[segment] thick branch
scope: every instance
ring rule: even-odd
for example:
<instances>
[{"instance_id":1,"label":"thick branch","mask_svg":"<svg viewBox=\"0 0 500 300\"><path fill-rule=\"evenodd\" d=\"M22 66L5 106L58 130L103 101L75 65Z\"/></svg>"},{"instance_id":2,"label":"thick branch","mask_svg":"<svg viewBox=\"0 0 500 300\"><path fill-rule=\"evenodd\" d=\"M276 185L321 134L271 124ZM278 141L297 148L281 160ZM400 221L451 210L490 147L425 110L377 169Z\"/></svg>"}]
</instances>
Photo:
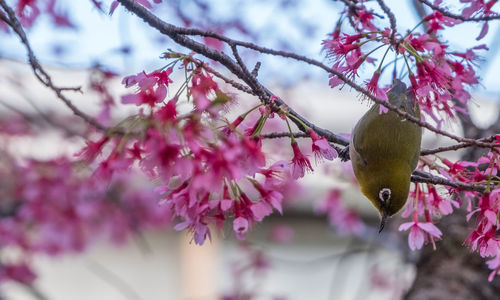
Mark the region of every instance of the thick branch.
<instances>
[{"instance_id":1,"label":"thick branch","mask_svg":"<svg viewBox=\"0 0 500 300\"><path fill-rule=\"evenodd\" d=\"M420 156L430 155L450 151L454 151L474 146L468 143L459 143L454 145L439 147L431 149L421 149ZM332 133L329 135L324 136L329 142L344 146L349 146L349 141L341 136ZM277 133L264 134L262 137L268 139L282 138L286 137L290 137L290 132L281 132ZM492 136L480 139L478 140L486 143L491 143L496 140L496 135L492 135ZM308 133L298 132L297 133L293 133L294 137L304 138L305 137L309 137ZM500 147L500 145L497 146Z\"/></svg>"},{"instance_id":2,"label":"thick branch","mask_svg":"<svg viewBox=\"0 0 500 300\"><path fill-rule=\"evenodd\" d=\"M151 26L166 35L172 38L175 42L222 64L230 71L237 76L245 81L252 89L257 88L257 93L262 102L269 101L266 97L260 93L259 88L254 86L256 81L254 77L248 77L238 64L223 52L212 49L183 35L197 35L215 38L226 43L231 46L242 46L263 53L285 57L304 62L318 67L336 76L344 82L376 103L380 104L397 113L401 116L431 131L462 143L466 143L485 148L491 148L497 146L494 144L481 142L473 139L469 139L461 137L439 129L413 116L391 104L374 96L367 90L350 80L341 73L329 67L318 61L297 54L284 51L280 51L258 46L252 43L244 42L235 40L210 32L194 29L181 28L165 22L161 20L148 10L132 0L118 0L122 5L142 19ZM309 126L309 121L307 125L322 135L329 132L315 126ZM292 110L292 114L305 121L305 119ZM299 123L292 119L291 120L302 129ZM266 90L268 96L274 95L268 90ZM279 104L284 104L281 98Z\"/></svg>"},{"instance_id":3,"label":"thick branch","mask_svg":"<svg viewBox=\"0 0 500 300\"><path fill-rule=\"evenodd\" d=\"M223 52L212 49L181 34L187 34L201 31L195 30L189 30L166 23L161 20L139 4L132 0L118 0L122 5L142 19L148 24L162 33L168 36L178 44L190 49L222 64L231 72L246 83L257 95L262 102L269 103L270 97L275 95L273 93L258 83L255 77L250 74L245 72L240 65ZM333 133L328 130L319 127L311 123L292 109L290 107L289 113L298 118L303 123L314 130L320 135L335 141L340 141ZM227 38L223 40L234 46L241 44L235 41L233 42ZM296 124L303 131L301 123L293 118L289 119ZM210 36L216 38L220 36L211 33L207 33L203 36ZM283 105L286 103L283 100L278 98L277 105Z\"/></svg>"},{"instance_id":4,"label":"thick branch","mask_svg":"<svg viewBox=\"0 0 500 300\"><path fill-rule=\"evenodd\" d=\"M444 185L459 189L460 190L468 190L482 192L486 191L486 186L477 184L470 184L459 182L454 182L442 177L433 175L429 173L419 170L415 170L411 178L411 182L426 183L437 185ZM279 138L290 137L290 132L279 132L275 133L264 134L262 137L268 139L274 139ZM306 138L310 136L306 134L301 132L297 133L293 133L295 138ZM348 141L347 143L338 143L347 147ZM335 147L338 152L340 150L336 147ZM426 151L425 149L421 152Z\"/></svg>"}]
</instances>

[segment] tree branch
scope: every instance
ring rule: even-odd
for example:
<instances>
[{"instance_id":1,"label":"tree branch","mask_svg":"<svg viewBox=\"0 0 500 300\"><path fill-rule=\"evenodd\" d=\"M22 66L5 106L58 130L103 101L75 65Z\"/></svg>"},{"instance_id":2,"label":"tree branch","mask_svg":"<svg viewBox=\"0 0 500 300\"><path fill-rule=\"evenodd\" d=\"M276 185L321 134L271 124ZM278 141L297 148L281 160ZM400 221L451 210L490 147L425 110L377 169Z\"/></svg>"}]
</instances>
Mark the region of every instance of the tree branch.
<instances>
[{"instance_id":1,"label":"tree branch","mask_svg":"<svg viewBox=\"0 0 500 300\"><path fill-rule=\"evenodd\" d=\"M439 6L434 4L427 0L416 0L422 3L436 11L438 11L445 16L448 17L466 22L479 22L492 20L496 20L500 19L500 15L497 14L479 17L465 17L460 15L454 14L443 8Z\"/></svg>"},{"instance_id":2,"label":"tree branch","mask_svg":"<svg viewBox=\"0 0 500 300\"><path fill-rule=\"evenodd\" d=\"M487 187L486 185L474 184L470 184L459 182L454 182L442 177L433 175L429 173L419 170L415 170L411 177L411 182L426 183L437 185L444 185L459 189L460 190L467 190L480 192L484 192Z\"/></svg>"},{"instance_id":3,"label":"tree branch","mask_svg":"<svg viewBox=\"0 0 500 300\"><path fill-rule=\"evenodd\" d=\"M306 62L310 64L315 65L327 71L336 75L347 84L367 96L375 102L385 106L405 118L419 125L437 133L448 137L465 144L476 145L474 146L491 148L499 145L492 143L488 143L473 139L462 138L435 128L429 124L422 121L386 102L373 96L367 91L355 83L349 80L340 73L330 68L319 62L297 54L274 50L257 46L251 43L236 41L230 39L213 33L205 32L198 30L180 28L162 21L148 10L132 0L117 0L124 6L154 28L173 39L177 43L218 62L222 64L230 71L248 84L252 90L256 93L262 102L268 103L270 97L275 95L266 88L261 85L258 81L248 70L242 61L237 51L236 46L241 46L265 53L287 57ZM422 182L446 185L460 189L483 191L487 187L462 183L451 182L446 179L419 171L420 172L412 176L412 180L416 182ZM183 35L198 35L209 36L225 42L230 46L237 62L235 62L223 52L212 49ZM331 142L343 145L348 145L348 140L334 134L328 130L320 128L311 123L290 108L290 113L298 118L307 126L326 138ZM291 118L301 131L305 131L301 123ZM278 98L277 105L286 105L282 99Z\"/></svg>"},{"instance_id":4,"label":"tree branch","mask_svg":"<svg viewBox=\"0 0 500 300\"><path fill-rule=\"evenodd\" d=\"M487 189L485 185L472 184L468 184L460 182L454 182L442 177L433 175L429 173L419 170L415 170L411 178L411 182L426 183L437 185L444 185L448 186L462 190L470 190L474 191L483 192ZM270 139L282 138L286 137L290 137L290 132L278 132L276 133L271 133L262 135L263 138ZM307 138L310 136L305 133L299 132L293 134L295 138ZM445 150L441 150L448 147L444 147L431 150L422 150L422 152L426 151L428 152L432 151L439 152L451 150L452 149ZM460 147L466 144L459 144ZM334 146L338 152L340 150ZM425 153L420 155L426 155ZM467 145L466 147L471 145ZM439 150L441 151L434 151Z\"/></svg>"},{"instance_id":5,"label":"tree branch","mask_svg":"<svg viewBox=\"0 0 500 300\"><path fill-rule=\"evenodd\" d=\"M242 84L230 79L226 77L209 66L208 64L198 60L194 59L193 58L192 62L199 67L203 68L216 77L222 80L233 87L241 91L252 95L257 96L255 92L253 90L246 86Z\"/></svg>"},{"instance_id":6,"label":"tree branch","mask_svg":"<svg viewBox=\"0 0 500 300\"><path fill-rule=\"evenodd\" d=\"M397 31L396 20L395 16L394 15L390 9L385 3L383 0L377 0L378 3L381 8L388 17L390 22L391 29L391 33L390 40L392 45L396 45L397 43L395 39L395 35Z\"/></svg>"},{"instance_id":7,"label":"tree branch","mask_svg":"<svg viewBox=\"0 0 500 300\"><path fill-rule=\"evenodd\" d=\"M168 36L177 43L209 58L221 63L230 71L248 84L252 89L257 88L256 91L260 100L267 103L270 96L275 95L260 85L253 76L249 77L240 66L223 52L212 49L183 35L196 35L215 38L226 43L231 46L242 46L265 54L275 55L300 61L316 66L334 75L351 87L376 103L382 105L395 112L404 118L419 125L419 126L462 143L466 143L485 148L492 148L498 145L490 143L486 143L473 139L464 138L439 129L413 116L391 104L374 96L368 91L346 77L341 73L329 67L318 61L297 54L284 51L280 51L258 46L252 43L233 40L224 36L210 32L194 29L181 28L165 22L160 19L144 7L132 0L117 0L130 11L135 14L148 24L162 33ZM319 134L324 136L332 134L328 131L308 123L305 123ZM266 95L263 95L258 87L254 87L256 82L260 86L266 91ZM303 121L307 121L301 116L291 109L291 113ZM302 130L300 122L290 119ZM279 99L278 105L284 104L283 100Z\"/></svg>"},{"instance_id":8,"label":"tree branch","mask_svg":"<svg viewBox=\"0 0 500 300\"><path fill-rule=\"evenodd\" d=\"M117 0L130 11L135 14L152 27L164 34L168 36L174 41L179 44L218 62L225 66L228 70L241 79L253 90L262 102L269 103L271 96L275 96L273 93L264 87L248 72L247 75L240 65L223 52L212 49L181 34L186 34L195 32L199 33L199 30L190 30L178 27L164 22L139 4L132 0ZM330 131L319 127L311 123L303 117L290 108L289 113L296 117L303 123L314 130L320 135L325 137L330 140L337 141L345 141L345 139L340 140ZM278 97L276 103L278 106L287 104L283 100ZM301 123L293 118L289 118L301 129L303 129ZM238 46L238 42L231 43L229 39L225 38L229 45ZM217 38L215 34L207 33L203 36L209 36Z\"/></svg>"},{"instance_id":9,"label":"tree branch","mask_svg":"<svg viewBox=\"0 0 500 300\"><path fill-rule=\"evenodd\" d=\"M291 136L290 132L274 132L276 133L263 134L261 137L265 139L273 139L289 137ZM302 132L294 132L293 135L296 138L307 138L310 136L306 133Z\"/></svg>"},{"instance_id":10,"label":"tree branch","mask_svg":"<svg viewBox=\"0 0 500 300\"><path fill-rule=\"evenodd\" d=\"M449 146L445 146L432 149L422 149L420 155L422 156L434 154L442 152L451 151L453 151L473 146L475 146L468 143L460 143L453 145ZM492 142L496 139L496 135L492 135L492 136L480 139L479 140L479 141L487 143L491 143ZM497 147L500 147L500 144L497 144Z\"/></svg>"},{"instance_id":11,"label":"tree branch","mask_svg":"<svg viewBox=\"0 0 500 300\"><path fill-rule=\"evenodd\" d=\"M430 149L422 149L419 156L423 156L430 155L450 151L454 151L465 148L474 146L468 143L458 143L458 144ZM329 142L344 146L349 146L349 141L342 137L333 133L325 137ZM289 132L276 132L262 135L262 138L269 139L274 139L278 138L291 137ZM306 138L310 136L306 133L300 132L293 133L294 137L299 138ZM492 142L496 139L496 135L492 135L492 136L480 139L480 141L485 142ZM500 145L497 146L500 147Z\"/></svg>"},{"instance_id":12,"label":"tree branch","mask_svg":"<svg viewBox=\"0 0 500 300\"><path fill-rule=\"evenodd\" d=\"M60 100L64 102L67 107L77 116L81 118L94 127L100 130L106 131L109 130L94 119L80 110L66 97L61 93L66 90L81 91L80 88L63 88L55 86L51 78L41 65L34 53L27 38L26 34L21 24L15 15L15 13L7 4L4 0L0 0L0 5L4 10L6 12L7 16L0 14L0 18L14 31L24 45L28 55L29 62L34 74L41 83L53 91Z\"/></svg>"},{"instance_id":13,"label":"tree branch","mask_svg":"<svg viewBox=\"0 0 500 300\"><path fill-rule=\"evenodd\" d=\"M473 139L462 138L440 130L373 96L365 89L348 79L342 74L330 68L318 61L292 53L265 48L250 43L232 40L214 33L206 32L200 30L180 28L164 22L151 13L146 9L132 0L117 0L123 5L150 25L171 38L177 43L218 62L225 66L228 70L245 82L250 88L237 83L210 69L210 72L238 89L259 97L262 102L269 103L269 98L275 95L259 83L255 76L249 72L238 53L237 46L245 47L263 53L285 57L305 62L323 69L337 76L347 84L377 103L385 106L405 118L441 135L457 140L460 144L428 150L422 150L422 156L435 153L463 148L473 145L480 147L486 147L490 148L499 145L490 142L495 138ZM45 85L54 91L59 98L77 115L96 128L103 130L108 130L77 108L61 93L64 89L54 86L50 77L41 66L34 54L27 39L24 31L13 11L7 5L4 0L0 0L0 4L7 13L9 19L4 21L16 32L27 50L30 64L36 77ZM415 171L411 181L446 185L460 189L480 191L484 191L486 186L452 182L444 178L436 176L420 171ZM236 62L224 53L210 48L183 35L199 35L212 37L230 44ZM289 112L302 122L333 143L345 146L349 144L348 140L329 131L314 125L290 108ZM264 138L275 138L289 136L289 132L264 135ZM392 11L381 1L377 0L384 11L391 19ZM301 130L305 131L301 123L291 117L291 119ZM284 101L278 98L277 105L287 105ZM395 27L395 20L391 20L391 29ZM297 137L303 137L307 134L296 134ZM203 68L209 67L202 63Z\"/></svg>"}]
</instances>

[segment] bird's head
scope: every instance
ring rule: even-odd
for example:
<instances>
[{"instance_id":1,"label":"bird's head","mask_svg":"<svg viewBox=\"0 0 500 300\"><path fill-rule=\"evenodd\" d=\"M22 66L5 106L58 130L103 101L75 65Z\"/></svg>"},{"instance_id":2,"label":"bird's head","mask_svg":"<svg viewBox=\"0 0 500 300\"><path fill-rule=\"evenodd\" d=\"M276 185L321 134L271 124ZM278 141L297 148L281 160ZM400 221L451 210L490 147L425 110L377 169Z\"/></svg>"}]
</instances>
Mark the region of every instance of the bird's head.
<instances>
[{"instance_id":1,"label":"bird's head","mask_svg":"<svg viewBox=\"0 0 500 300\"><path fill-rule=\"evenodd\" d=\"M402 172L402 174L393 169L393 174L386 176L374 178L364 189L362 185L363 192L379 212L381 216L380 232L382 230L388 217L389 217L395 214L403 208L408 197L410 183L409 172Z\"/></svg>"}]
</instances>

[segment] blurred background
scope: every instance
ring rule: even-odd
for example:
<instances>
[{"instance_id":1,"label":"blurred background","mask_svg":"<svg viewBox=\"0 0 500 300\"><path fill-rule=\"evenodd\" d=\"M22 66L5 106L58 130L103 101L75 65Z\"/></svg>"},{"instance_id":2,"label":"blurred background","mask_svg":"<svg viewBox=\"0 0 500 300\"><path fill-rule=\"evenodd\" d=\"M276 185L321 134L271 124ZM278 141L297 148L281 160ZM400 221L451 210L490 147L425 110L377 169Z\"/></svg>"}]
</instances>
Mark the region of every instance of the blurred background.
<instances>
[{"instance_id":1,"label":"blurred background","mask_svg":"<svg viewBox=\"0 0 500 300\"><path fill-rule=\"evenodd\" d=\"M30 258L37 272L36 289L10 282L3 287L3 297L10 300L41 299L59 300L74 299L223 299L227 300L252 299L400 299L412 284L416 273L415 264L420 253L408 251L407 234L396 231L403 221L399 215L391 219L389 226L382 234L377 234L378 215L358 190L349 173L349 164L336 161L314 165L316 171L302 179L300 187L292 187L283 217L276 213L254 228L244 243L237 242L230 229L212 235L212 241L202 246L194 245L188 232L174 232L168 227L142 232L118 246L99 240L87 252L54 256L36 255ZM64 29L54 25L51 19L43 17L27 32L38 57L60 86L83 86L83 93L71 96L75 105L91 115L99 111L99 95L89 87L91 80L104 71L121 75L109 82L110 91L117 98L127 92L120 83L120 77L156 69L165 64L159 58L162 53L175 46L119 6L112 16L101 12L89 1L57 1L56 9L66 14L72 25ZM191 18L194 27L207 28L266 46L291 51L322 60L321 42L334 27L342 5L334 1L219 1L167 1L155 7L155 13L174 24L183 25L184 18ZM85 145L83 139L51 128L62 123L68 129L78 126L59 118L68 114L66 107L38 82L25 62L26 56L23 46L13 34L0 33L0 113L9 114L14 110L23 116L46 119L39 121L44 130L36 137L12 137L2 142L9 152L22 157L48 159L62 155L72 155ZM298 63L248 52L244 55L250 66L259 61L263 63L258 78L297 111L320 126L336 133L348 134L370 104L347 88L331 90L328 86L328 75ZM497 120L499 108L499 87L494 72L500 65L497 49L492 48L481 64L482 85L474 94L470 117L480 127L487 127ZM331 189L341 190L344 206L358 212L364 221L362 233L355 234L336 225L318 208ZM398 20L400 28L412 28L419 20L412 8L412 1L387 1L394 11L405 11ZM480 27L473 24L450 30L447 34L451 45L458 47L471 46L459 36L479 34ZM425 134L423 148L442 146L450 142L430 134ZM256 99L243 95L238 97L238 108L233 115L256 104ZM131 114L134 110L123 106L114 112L113 118L119 120ZM492 46L500 37L496 24L491 24L489 38ZM450 120L445 129L462 135L464 130ZM456 160L462 153L458 151L445 154ZM276 150L276 157L282 157L289 149ZM4 251L0 254L7 257L14 254Z\"/></svg>"}]
</instances>

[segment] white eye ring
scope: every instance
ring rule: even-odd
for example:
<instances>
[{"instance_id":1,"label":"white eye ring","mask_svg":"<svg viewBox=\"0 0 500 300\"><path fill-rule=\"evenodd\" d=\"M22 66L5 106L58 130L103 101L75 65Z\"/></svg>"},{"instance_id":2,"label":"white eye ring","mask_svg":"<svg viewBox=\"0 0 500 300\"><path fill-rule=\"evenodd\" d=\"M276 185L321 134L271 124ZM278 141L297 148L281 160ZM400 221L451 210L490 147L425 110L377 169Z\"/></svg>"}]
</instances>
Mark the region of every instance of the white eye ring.
<instances>
[{"instance_id":1,"label":"white eye ring","mask_svg":"<svg viewBox=\"0 0 500 300\"><path fill-rule=\"evenodd\" d=\"M384 188L379 191L379 199L384 203L389 201L391 196L391 190L388 188ZM385 196L385 195L388 195L387 200Z\"/></svg>"}]
</instances>

